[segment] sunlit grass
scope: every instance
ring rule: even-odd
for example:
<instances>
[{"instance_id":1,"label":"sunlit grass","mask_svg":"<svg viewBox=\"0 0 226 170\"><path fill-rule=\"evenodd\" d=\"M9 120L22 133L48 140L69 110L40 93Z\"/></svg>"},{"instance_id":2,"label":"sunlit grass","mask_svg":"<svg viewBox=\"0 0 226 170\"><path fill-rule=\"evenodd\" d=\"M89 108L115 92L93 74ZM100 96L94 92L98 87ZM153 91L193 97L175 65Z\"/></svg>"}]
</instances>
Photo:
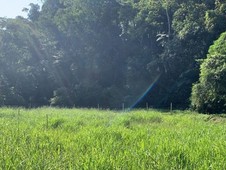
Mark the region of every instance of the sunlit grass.
<instances>
[{"instance_id":1,"label":"sunlit grass","mask_svg":"<svg viewBox=\"0 0 226 170\"><path fill-rule=\"evenodd\" d=\"M137 110L129 112L120 112L103 110L42 108L36 109L28 109L19 108L15 109L7 108L1 108L0 113L0 169L99 169L126 169L130 170L147 169L214 169L226 169L226 123L224 117L216 116L202 115L194 113L188 111L184 112L177 111L172 113L161 112L154 110Z\"/></svg>"}]
</instances>

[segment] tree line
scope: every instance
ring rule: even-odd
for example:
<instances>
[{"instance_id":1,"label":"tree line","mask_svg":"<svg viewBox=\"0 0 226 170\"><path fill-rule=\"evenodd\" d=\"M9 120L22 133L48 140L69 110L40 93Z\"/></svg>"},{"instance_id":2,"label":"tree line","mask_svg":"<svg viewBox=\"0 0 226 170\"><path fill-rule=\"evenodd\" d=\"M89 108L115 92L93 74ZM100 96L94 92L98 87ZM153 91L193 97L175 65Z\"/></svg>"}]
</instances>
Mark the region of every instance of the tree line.
<instances>
[{"instance_id":1,"label":"tree line","mask_svg":"<svg viewBox=\"0 0 226 170\"><path fill-rule=\"evenodd\" d=\"M153 108L168 108L171 102L176 109L185 109L191 107L201 112L216 113L225 112L226 108L226 61L225 39L226 23L226 2L221 0L99 0L44 0L42 7L32 3L27 11L27 18L18 16L14 19L0 18L0 106L13 106L36 107L48 105L66 107L98 107L117 109L121 108L122 103L127 107L145 107L147 102Z\"/></svg>"}]
</instances>

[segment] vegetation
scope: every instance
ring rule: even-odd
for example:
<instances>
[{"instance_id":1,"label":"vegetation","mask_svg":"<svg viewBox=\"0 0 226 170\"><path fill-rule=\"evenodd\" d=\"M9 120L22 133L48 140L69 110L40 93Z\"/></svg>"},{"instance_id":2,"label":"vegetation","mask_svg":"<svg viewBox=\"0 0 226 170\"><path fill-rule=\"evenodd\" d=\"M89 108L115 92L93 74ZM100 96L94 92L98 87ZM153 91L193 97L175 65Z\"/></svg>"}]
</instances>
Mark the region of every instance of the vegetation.
<instances>
[{"instance_id":1,"label":"vegetation","mask_svg":"<svg viewBox=\"0 0 226 170\"><path fill-rule=\"evenodd\" d=\"M192 99L192 103L193 107L197 109L198 111L210 113L225 113L226 111L226 86L225 88L226 82L226 32L222 34L218 40L213 43L215 44L211 46L209 50L209 53L207 57L203 62L201 65L200 81L196 84L193 87Z\"/></svg>"},{"instance_id":2,"label":"vegetation","mask_svg":"<svg viewBox=\"0 0 226 170\"><path fill-rule=\"evenodd\" d=\"M27 13L27 18L19 16L15 18L0 18L0 169L105 169L135 169L153 169L157 170L174 169L226 169L225 115L219 113L226 113L226 0L43 0L42 6L32 3L29 8L22 9ZM186 109L190 107L198 112L218 114L220 115L203 115L188 111L172 111L172 109ZM144 107L159 108L163 110L170 107L170 112L153 110L133 110ZM98 108L99 109L73 109L71 108ZM108 108L112 110L100 110ZM48 106L60 107L52 108Z\"/></svg>"},{"instance_id":3,"label":"vegetation","mask_svg":"<svg viewBox=\"0 0 226 170\"><path fill-rule=\"evenodd\" d=\"M226 118L219 116L202 115L190 112L180 112L176 111L171 113L155 111L156 110L137 110L129 112L119 112L99 110L77 109L59 109L49 108L27 109L19 108L15 109L7 108L0 108L0 115L1 136L0 141L0 169L110 169L196 169L225 169L226 154L224 149L226 146L225 137L225 128Z\"/></svg>"},{"instance_id":4,"label":"vegetation","mask_svg":"<svg viewBox=\"0 0 226 170\"><path fill-rule=\"evenodd\" d=\"M145 107L146 103L156 108L167 108L172 102L175 108L184 109L189 108L192 84L199 80L199 64L196 59L205 59L210 46L226 30L225 15L226 4L224 0L169 0L97 0L44 0L41 8L36 4L31 4L29 9L23 10L28 12L27 18L19 17L14 19L0 18L0 106L14 106L37 107L47 105L70 107L94 107L98 106L115 109L120 108L123 102L126 106ZM198 101L198 111L214 112L215 105L207 100L209 109L199 109L207 107ZM154 81L154 87L145 94L141 100L137 100ZM197 84L195 93L202 93L203 88ZM220 104L215 112L224 112L223 105Z\"/></svg>"}]
</instances>

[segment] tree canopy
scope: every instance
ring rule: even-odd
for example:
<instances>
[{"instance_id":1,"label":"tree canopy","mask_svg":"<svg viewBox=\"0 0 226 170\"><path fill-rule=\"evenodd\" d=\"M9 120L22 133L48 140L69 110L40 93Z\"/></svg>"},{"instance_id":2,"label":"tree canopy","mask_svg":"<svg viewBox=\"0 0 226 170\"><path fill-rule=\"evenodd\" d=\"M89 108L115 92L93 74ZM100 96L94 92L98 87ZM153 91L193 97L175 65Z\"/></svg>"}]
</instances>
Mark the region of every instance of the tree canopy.
<instances>
[{"instance_id":1,"label":"tree canopy","mask_svg":"<svg viewBox=\"0 0 226 170\"><path fill-rule=\"evenodd\" d=\"M30 4L27 18L17 17L16 19L0 18L0 105L35 107L46 105L69 107L99 107L117 109L122 108L122 103L127 107L145 107L147 102L151 107L160 108L167 108L172 102L175 108L184 109L189 108L192 84L199 80L199 83L193 87L192 95L202 89L200 85L204 72L209 72L204 63L208 60L218 61L217 57L208 57L214 55L212 51L219 51L210 45L226 30L226 2L219 0L170 0L88 0L45 0L41 8L36 4ZM201 73L199 78L200 67L198 60L205 60L201 66ZM191 104L196 107L195 101ZM202 108L197 110L204 111Z\"/></svg>"},{"instance_id":2,"label":"tree canopy","mask_svg":"<svg viewBox=\"0 0 226 170\"><path fill-rule=\"evenodd\" d=\"M199 111L209 113L219 113L226 112L226 32L219 37L209 49L209 54L208 54L206 59L204 59L201 65L201 70L200 75L199 82L193 86L192 95L192 106Z\"/></svg>"}]
</instances>

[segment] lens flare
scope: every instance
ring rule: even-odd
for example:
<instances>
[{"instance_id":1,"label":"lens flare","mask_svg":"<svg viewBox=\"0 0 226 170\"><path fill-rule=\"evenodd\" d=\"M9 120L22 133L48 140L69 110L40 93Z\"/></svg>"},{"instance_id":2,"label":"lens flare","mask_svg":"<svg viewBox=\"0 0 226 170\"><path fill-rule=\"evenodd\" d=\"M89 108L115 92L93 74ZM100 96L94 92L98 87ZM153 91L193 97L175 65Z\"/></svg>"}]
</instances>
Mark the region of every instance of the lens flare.
<instances>
[{"instance_id":1,"label":"lens flare","mask_svg":"<svg viewBox=\"0 0 226 170\"><path fill-rule=\"evenodd\" d=\"M138 98L134 104L130 107L129 108L128 110L130 110L134 108L148 93L152 90L154 86L157 82L159 79L161 75L160 73L154 80L151 84L142 95Z\"/></svg>"}]
</instances>

